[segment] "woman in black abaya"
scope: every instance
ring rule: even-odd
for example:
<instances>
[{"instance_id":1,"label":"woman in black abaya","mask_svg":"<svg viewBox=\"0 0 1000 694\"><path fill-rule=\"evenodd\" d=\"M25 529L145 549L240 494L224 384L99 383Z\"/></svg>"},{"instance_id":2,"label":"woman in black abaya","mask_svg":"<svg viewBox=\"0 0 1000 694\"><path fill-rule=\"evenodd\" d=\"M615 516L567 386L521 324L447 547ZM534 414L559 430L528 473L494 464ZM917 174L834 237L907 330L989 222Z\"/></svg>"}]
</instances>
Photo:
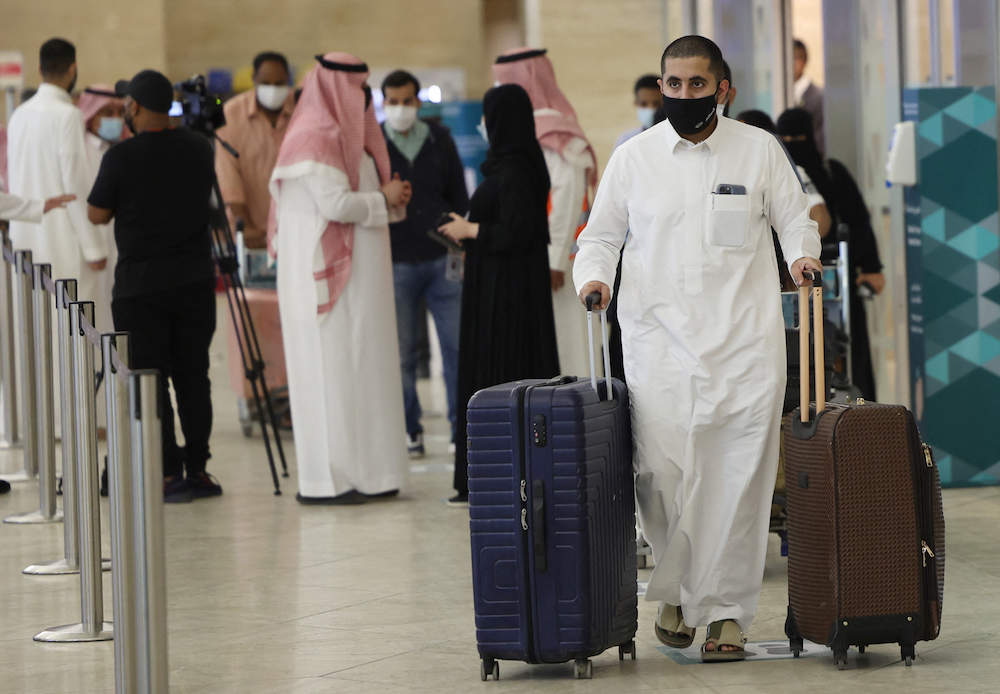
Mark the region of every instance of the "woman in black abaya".
<instances>
[{"instance_id":1,"label":"woman in black abaya","mask_svg":"<svg viewBox=\"0 0 1000 694\"><path fill-rule=\"evenodd\" d=\"M839 223L847 223L849 231L848 243L851 271L855 284L868 284L877 293L881 293L885 283L869 211L855 180L843 164L833 159L824 159L815 142L811 115L802 108L786 110L778 119L777 131L790 155L796 164L803 167L824 199L833 221L831 228L836 229ZM851 380L866 399L875 400L875 384L871 359L865 303L855 290L850 296L851 321L850 330L852 371ZM832 262L839 254L831 239L824 239L823 262Z\"/></svg>"},{"instance_id":2,"label":"woman in black abaya","mask_svg":"<svg viewBox=\"0 0 1000 694\"><path fill-rule=\"evenodd\" d=\"M465 261L458 369L458 412L454 484L456 496L448 502L452 505L466 505L468 501L466 430L468 401L477 390L501 383L528 378L550 378L559 374L547 246L549 241L547 211L550 183L544 158L535 134L533 111L528 94L518 85L503 85L489 90L484 97L484 120L490 147L481 170L485 178L471 199L469 221L453 213L453 221L439 228L443 233L465 246Z\"/></svg>"}]
</instances>

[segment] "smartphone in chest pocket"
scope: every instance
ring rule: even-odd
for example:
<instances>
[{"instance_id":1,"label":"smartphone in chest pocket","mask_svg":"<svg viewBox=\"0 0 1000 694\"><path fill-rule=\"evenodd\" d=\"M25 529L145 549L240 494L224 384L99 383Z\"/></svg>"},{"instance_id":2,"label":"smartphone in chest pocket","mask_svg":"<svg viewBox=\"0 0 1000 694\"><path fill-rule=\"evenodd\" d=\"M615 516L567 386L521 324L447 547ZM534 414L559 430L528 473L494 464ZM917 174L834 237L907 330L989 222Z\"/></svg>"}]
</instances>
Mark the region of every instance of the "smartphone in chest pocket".
<instances>
[{"instance_id":1,"label":"smartphone in chest pocket","mask_svg":"<svg viewBox=\"0 0 1000 694\"><path fill-rule=\"evenodd\" d=\"M741 247L746 243L749 231L751 212L751 201L745 186L736 184L719 184L716 189L709 197L708 224L708 240L710 244L725 247Z\"/></svg>"}]
</instances>

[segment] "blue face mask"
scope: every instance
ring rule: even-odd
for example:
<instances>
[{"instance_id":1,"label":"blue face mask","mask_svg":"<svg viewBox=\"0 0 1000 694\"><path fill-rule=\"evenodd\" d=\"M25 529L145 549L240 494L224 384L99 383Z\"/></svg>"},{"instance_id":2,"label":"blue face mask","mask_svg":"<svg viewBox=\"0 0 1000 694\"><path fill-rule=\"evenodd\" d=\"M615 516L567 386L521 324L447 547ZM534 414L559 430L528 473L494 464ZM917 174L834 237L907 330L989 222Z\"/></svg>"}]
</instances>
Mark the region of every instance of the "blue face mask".
<instances>
[{"instance_id":1,"label":"blue face mask","mask_svg":"<svg viewBox=\"0 0 1000 694\"><path fill-rule=\"evenodd\" d=\"M122 136L124 121L122 118L110 117L103 117L99 125L98 136L103 140L113 143L120 141Z\"/></svg>"}]
</instances>

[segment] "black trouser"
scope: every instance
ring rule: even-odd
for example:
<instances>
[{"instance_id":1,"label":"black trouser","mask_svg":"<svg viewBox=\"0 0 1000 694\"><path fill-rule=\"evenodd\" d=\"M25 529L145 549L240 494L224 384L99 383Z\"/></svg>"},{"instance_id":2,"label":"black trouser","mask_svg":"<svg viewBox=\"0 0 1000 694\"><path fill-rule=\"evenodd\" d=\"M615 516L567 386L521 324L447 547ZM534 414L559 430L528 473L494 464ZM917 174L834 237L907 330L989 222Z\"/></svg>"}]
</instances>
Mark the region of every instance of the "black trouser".
<instances>
[{"instance_id":1,"label":"black trouser","mask_svg":"<svg viewBox=\"0 0 1000 694\"><path fill-rule=\"evenodd\" d=\"M116 330L130 332L130 364L132 369L158 369L160 374L164 477L171 477L181 474L186 466L189 475L204 471L209 457L209 441L212 424L212 407L209 374L209 349L216 325L215 280L210 279L153 294L113 299L112 310ZM168 377L173 386L178 406L178 413L186 444L184 451L177 446L173 411L167 385Z\"/></svg>"}]
</instances>

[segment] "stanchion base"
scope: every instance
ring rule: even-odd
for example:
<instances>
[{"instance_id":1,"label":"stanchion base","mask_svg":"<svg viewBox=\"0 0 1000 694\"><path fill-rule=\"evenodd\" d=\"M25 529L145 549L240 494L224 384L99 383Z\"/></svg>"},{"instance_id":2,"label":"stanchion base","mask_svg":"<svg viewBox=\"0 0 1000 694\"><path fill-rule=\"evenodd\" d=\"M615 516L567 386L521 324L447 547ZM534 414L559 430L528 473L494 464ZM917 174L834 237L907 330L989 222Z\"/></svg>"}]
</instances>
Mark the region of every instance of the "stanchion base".
<instances>
[{"instance_id":1,"label":"stanchion base","mask_svg":"<svg viewBox=\"0 0 1000 694\"><path fill-rule=\"evenodd\" d=\"M7 473L3 475L3 479L11 483L38 482L38 475L30 475L22 470L14 473Z\"/></svg>"},{"instance_id":2,"label":"stanchion base","mask_svg":"<svg viewBox=\"0 0 1000 694\"><path fill-rule=\"evenodd\" d=\"M80 570L79 566L71 567L65 558L51 562L31 565L22 570L22 573L29 575L64 575L79 574ZM102 571L110 571L111 567L111 563L110 559L102 559Z\"/></svg>"},{"instance_id":3,"label":"stanchion base","mask_svg":"<svg viewBox=\"0 0 1000 694\"><path fill-rule=\"evenodd\" d=\"M111 622L103 622L103 628L98 633L86 633L82 623L63 626L45 630L35 635L32 640L42 642L60 642L64 643L85 642L106 641L113 640L113 626Z\"/></svg>"},{"instance_id":4,"label":"stanchion base","mask_svg":"<svg viewBox=\"0 0 1000 694\"><path fill-rule=\"evenodd\" d=\"M35 524L56 523L63 522L63 511L58 509L52 518L47 518L39 511L28 512L7 517L3 519L3 523L16 524Z\"/></svg>"}]
</instances>

